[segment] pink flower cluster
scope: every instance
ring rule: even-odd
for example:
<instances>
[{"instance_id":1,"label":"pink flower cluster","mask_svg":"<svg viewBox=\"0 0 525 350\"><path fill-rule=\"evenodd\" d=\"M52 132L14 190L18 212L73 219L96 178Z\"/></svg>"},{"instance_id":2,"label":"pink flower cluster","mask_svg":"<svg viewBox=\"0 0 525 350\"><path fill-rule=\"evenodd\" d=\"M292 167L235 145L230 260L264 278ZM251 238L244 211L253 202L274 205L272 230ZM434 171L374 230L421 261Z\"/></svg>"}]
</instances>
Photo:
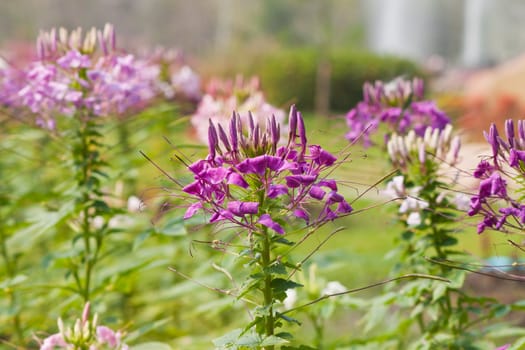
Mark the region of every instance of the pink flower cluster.
<instances>
[{"instance_id":1,"label":"pink flower cluster","mask_svg":"<svg viewBox=\"0 0 525 350\"><path fill-rule=\"evenodd\" d=\"M191 122L197 134L197 138L203 143L206 144L208 140L208 121L211 120L217 125L227 128L232 111L236 111L243 123L247 125L250 111L257 123L263 126L267 116L271 115L275 116L277 122L283 125L285 121L285 112L273 106L267 102L264 95L260 89L260 84L258 78L253 78L246 82L240 76L234 81L222 81L217 79L210 81L207 87L206 92L199 104L196 111L191 118Z\"/></svg>"},{"instance_id":2,"label":"pink flower cluster","mask_svg":"<svg viewBox=\"0 0 525 350\"><path fill-rule=\"evenodd\" d=\"M37 59L20 67L9 65L0 68L0 105L7 108L27 110L36 117L37 125L49 129L55 129L57 115L87 118L106 116L120 116L139 111L148 105L158 96L170 97L182 95L195 103L200 97L200 79L187 65L181 65L178 58L172 55L162 54L156 51L145 54L141 57L126 53L116 47L116 38L114 28L109 24L102 30L91 29L84 36L80 28L70 32L63 29L41 32L37 40ZM163 71L167 71L169 75L165 80L162 75ZM167 96L167 88L170 92L171 96Z\"/></svg>"},{"instance_id":3,"label":"pink flower cluster","mask_svg":"<svg viewBox=\"0 0 525 350\"><path fill-rule=\"evenodd\" d=\"M84 308L82 318L77 320L74 327L66 328L60 318L58 321L59 333L54 334L44 339L40 346L40 350L54 350L58 349L71 350L79 349L100 350L106 349L113 350L127 350L130 348L121 341L122 335L119 331L116 332L105 326L101 326L97 325L97 315L95 315L91 321L89 318L91 304L87 303Z\"/></svg>"},{"instance_id":4,"label":"pink flower cluster","mask_svg":"<svg viewBox=\"0 0 525 350\"><path fill-rule=\"evenodd\" d=\"M137 59L132 55L119 52L115 46L115 33L112 26L108 25L103 31L90 30L83 38L80 28L70 33L63 29L41 33L37 41L38 60L22 69L23 85L18 79L16 85L11 84L4 78L3 85L10 86L8 98L2 99L15 107L26 107L37 116L37 125L51 129L55 127L57 114L69 116L78 115L82 117L105 116L112 114L119 115L131 109L141 108L156 95L155 84L158 74L158 67L150 65L145 61Z\"/></svg>"},{"instance_id":5,"label":"pink flower cluster","mask_svg":"<svg viewBox=\"0 0 525 350\"><path fill-rule=\"evenodd\" d=\"M489 228L505 231L504 227L522 230L525 225L525 207L521 195L514 198L508 190L508 182L514 183L521 186L525 177L525 120L519 120L515 131L514 121L510 119L505 121L505 132L506 140L500 136L495 125L491 125L489 132L484 134L492 149L492 157L482 160L478 165L473 175L481 180L477 194L471 197L469 215L473 216L479 214L483 216L483 220L478 225L478 234ZM505 204L499 206L497 202Z\"/></svg>"},{"instance_id":6,"label":"pink flower cluster","mask_svg":"<svg viewBox=\"0 0 525 350\"><path fill-rule=\"evenodd\" d=\"M245 125L239 115L235 112L229 123L229 129L224 129L222 125L209 122L209 153L207 157L192 164L187 168L194 174L194 181L182 189L197 201L188 208L184 217L189 218L201 210L210 215L209 222L226 221L254 232L256 223L267 227L280 234L285 234L282 224L287 217L301 218L308 223L318 224L351 212L352 208L338 191L336 180L325 178L322 173L336 164L336 158L318 145L308 145L304 123L300 113L292 106L290 113L290 124L289 137L285 146L279 146L280 136L280 127L273 115L267 122L266 131L248 113L248 137L243 131ZM307 205L312 202L316 202L322 205L321 211L314 217Z\"/></svg>"},{"instance_id":7,"label":"pink flower cluster","mask_svg":"<svg viewBox=\"0 0 525 350\"><path fill-rule=\"evenodd\" d=\"M441 130L451 121L443 111L439 110L433 101L424 100L423 81L419 79L415 79L411 82L399 78L386 84L378 81L373 85L366 82L363 88L363 101L359 102L356 107L350 110L346 116L347 124L350 129L346 136L349 141L353 142L361 137L365 146L370 146L372 142L370 137L378 128L382 124L387 126L390 131L403 135L407 134L410 130L414 130L417 136L423 136L428 126Z\"/></svg>"}]
</instances>

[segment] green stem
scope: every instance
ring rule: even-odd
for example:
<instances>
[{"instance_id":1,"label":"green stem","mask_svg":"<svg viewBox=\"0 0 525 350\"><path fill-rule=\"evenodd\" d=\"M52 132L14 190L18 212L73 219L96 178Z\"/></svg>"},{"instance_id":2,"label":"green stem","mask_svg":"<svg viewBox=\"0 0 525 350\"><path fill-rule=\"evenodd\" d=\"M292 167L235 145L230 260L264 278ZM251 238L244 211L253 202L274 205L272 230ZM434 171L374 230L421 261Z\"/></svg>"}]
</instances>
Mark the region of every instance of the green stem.
<instances>
[{"instance_id":1,"label":"green stem","mask_svg":"<svg viewBox=\"0 0 525 350\"><path fill-rule=\"evenodd\" d=\"M89 125L83 124L80 131L81 137L81 156L80 163L82 164L81 171L81 177L79 180L79 184L82 190L82 205L85 206L82 212L83 213L82 234L84 242L84 253L85 275L85 282L81 292L85 302L88 302L90 298L90 287L92 263L91 262L91 248L90 239L91 233L90 220L91 218L88 204L90 199L88 184L91 170L92 161L89 150L89 138L88 134Z\"/></svg>"},{"instance_id":2,"label":"green stem","mask_svg":"<svg viewBox=\"0 0 525 350\"><path fill-rule=\"evenodd\" d=\"M270 264L271 258L270 254L271 252L271 244L269 235L266 228L263 230L264 236L263 240L262 263L262 267L265 274L264 287L263 291L264 297L264 306L267 311L267 315L265 318L265 332L266 336L270 336L274 334L274 329L275 325L273 309L273 293L271 284L272 282L272 277L271 273L268 268ZM273 350L275 346L269 346L264 349L269 350Z\"/></svg>"}]
</instances>

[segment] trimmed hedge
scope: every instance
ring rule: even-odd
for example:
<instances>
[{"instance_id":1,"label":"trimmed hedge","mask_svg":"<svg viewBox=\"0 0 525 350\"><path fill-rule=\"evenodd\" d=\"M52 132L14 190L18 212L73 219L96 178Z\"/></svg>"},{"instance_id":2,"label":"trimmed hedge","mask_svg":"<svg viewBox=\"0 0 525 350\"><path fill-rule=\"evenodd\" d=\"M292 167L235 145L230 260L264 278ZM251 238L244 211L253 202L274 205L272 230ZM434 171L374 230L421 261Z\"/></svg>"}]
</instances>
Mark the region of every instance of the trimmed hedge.
<instances>
[{"instance_id":1,"label":"trimmed hedge","mask_svg":"<svg viewBox=\"0 0 525 350\"><path fill-rule=\"evenodd\" d=\"M233 76L240 73L246 76L256 75L260 77L263 90L271 103L280 106L286 106L293 102L299 105L302 111L312 111L315 106L315 96L317 69L317 63L320 58L318 51L307 49L296 49L256 55L241 55L242 60L236 59L226 60L219 66L215 66L211 73L223 76ZM380 80L387 81L401 75L410 78L416 76L425 77L423 70L417 65L411 61L391 56L381 56L362 51L335 50L330 56L331 68L331 78L330 109L335 112L343 112L348 110L362 99L362 86L365 81L371 81Z\"/></svg>"}]
</instances>

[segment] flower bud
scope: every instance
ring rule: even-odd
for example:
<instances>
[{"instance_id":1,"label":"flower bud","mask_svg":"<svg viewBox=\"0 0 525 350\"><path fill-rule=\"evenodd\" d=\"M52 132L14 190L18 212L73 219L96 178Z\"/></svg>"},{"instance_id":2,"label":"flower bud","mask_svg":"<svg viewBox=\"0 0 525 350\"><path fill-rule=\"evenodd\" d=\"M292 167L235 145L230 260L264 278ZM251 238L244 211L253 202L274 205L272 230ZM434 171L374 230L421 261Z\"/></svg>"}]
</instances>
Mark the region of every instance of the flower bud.
<instances>
[{"instance_id":1,"label":"flower bud","mask_svg":"<svg viewBox=\"0 0 525 350\"><path fill-rule=\"evenodd\" d=\"M425 163L426 159L426 155L425 144L421 142L420 144L419 142L418 153L418 157L419 161L423 166Z\"/></svg>"},{"instance_id":2,"label":"flower bud","mask_svg":"<svg viewBox=\"0 0 525 350\"><path fill-rule=\"evenodd\" d=\"M106 23L105 27L104 28L104 39L106 43L112 51L116 51L116 37L115 30L112 24Z\"/></svg>"},{"instance_id":3,"label":"flower bud","mask_svg":"<svg viewBox=\"0 0 525 350\"><path fill-rule=\"evenodd\" d=\"M213 123L210 118L209 122L208 137L209 154L211 159L214 159L216 154L215 152L218 145L218 140L216 131L215 127Z\"/></svg>"},{"instance_id":4,"label":"flower bud","mask_svg":"<svg viewBox=\"0 0 525 350\"><path fill-rule=\"evenodd\" d=\"M514 141L514 127L513 120L511 119L507 119L505 122L505 131L508 142L511 148L513 148L515 144Z\"/></svg>"},{"instance_id":5,"label":"flower bud","mask_svg":"<svg viewBox=\"0 0 525 350\"><path fill-rule=\"evenodd\" d=\"M82 315L82 324L84 324L88 321L90 312L90 304L91 303L87 302L84 307L84 309Z\"/></svg>"},{"instance_id":6,"label":"flower bud","mask_svg":"<svg viewBox=\"0 0 525 350\"><path fill-rule=\"evenodd\" d=\"M219 137L222 142L223 145L228 152L231 152L231 147L227 136L224 130L221 125L222 124L218 124L219 133Z\"/></svg>"},{"instance_id":7,"label":"flower bud","mask_svg":"<svg viewBox=\"0 0 525 350\"><path fill-rule=\"evenodd\" d=\"M295 105L292 105L290 109L289 116L289 142L295 143L297 124L297 111Z\"/></svg>"}]
</instances>

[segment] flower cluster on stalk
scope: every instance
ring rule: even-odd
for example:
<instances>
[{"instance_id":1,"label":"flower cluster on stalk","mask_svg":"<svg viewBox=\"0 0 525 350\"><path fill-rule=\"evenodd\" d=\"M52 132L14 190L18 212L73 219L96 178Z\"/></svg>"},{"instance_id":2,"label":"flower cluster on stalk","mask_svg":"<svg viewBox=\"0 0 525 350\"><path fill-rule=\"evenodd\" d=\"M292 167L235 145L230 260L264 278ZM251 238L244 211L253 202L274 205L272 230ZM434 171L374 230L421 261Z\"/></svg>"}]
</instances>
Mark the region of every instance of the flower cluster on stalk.
<instances>
[{"instance_id":1,"label":"flower cluster on stalk","mask_svg":"<svg viewBox=\"0 0 525 350\"><path fill-rule=\"evenodd\" d=\"M388 154L394 166L404 169L417 165L421 173L426 173L434 171L442 164L455 165L458 161L461 142L458 135L452 136L453 127L448 123L443 129L434 128L430 126L425 129L423 135L418 135L415 130L411 130L408 134L404 136L393 133L387 144L387 148Z\"/></svg>"},{"instance_id":2,"label":"flower cluster on stalk","mask_svg":"<svg viewBox=\"0 0 525 350\"><path fill-rule=\"evenodd\" d=\"M98 315L96 314L90 320L90 304L86 302L81 319L77 319L73 327L65 327L61 319L58 319L58 323L59 333L51 335L43 340L40 346L40 350L53 350L57 349L72 350L80 349L99 350L127 350L129 347L121 341L122 335L121 331L116 332L106 326L98 325Z\"/></svg>"},{"instance_id":3,"label":"flower cluster on stalk","mask_svg":"<svg viewBox=\"0 0 525 350\"><path fill-rule=\"evenodd\" d=\"M239 114L234 112L227 130L220 124L209 121L209 153L206 159L199 160L188 167L194 176L194 181L182 189L196 201L188 208L184 217L189 218L199 211L209 214L209 222L226 221L253 231L257 231L257 227L264 226L279 234L285 234L283 226L284 220L291 217L303 219L307 224L319 224L351 212L352 208L339 192L336 181L324 176L323 172L336 165L337 158L318 145L308 144L303 118L293 105L290 112L288 141L280 146L281 129L275 116L269 117L264 130L249 112L247 125L243 121ZM313 214L314 209L309 206L313 202L321 204L321 212ZM248 133L244 133L247 126Z\"/></svg>"},{"instance_id":4,"label":"flower cluster on stalk","mask_svg":"<svg viewBox=\"0 0 525 350\"><path fill-rule=\"evenodd\" d=\"M284 111L268 103L263 93L260 88L260 84L258 79L254 77L247 81L239 76L234 81L213 79L207 85L205 94L202 98L195 112L191 117L191 122L196 132L198 140L205 144L208 142L208 120L212 120L217 125L221 125L223 129L228 128L229 118L231 111L236 111L244 124L248 124L249 114L262 128L268 115L273 115L278 123L282 125L285 121L286 116Z\"/></svg>"},{"instance_id":5,"label":"flower cluster on stalk","mask_svg":"<svg viewBox=\"0 0 525 350\"><path fill-rule=\"evenodd\" d=\"M417 136L423 136L427 127L442 130L450 123L449 117L430 100L424 100L424 90L423 81L417 78L412 81L408 81L398 78L386 84L378 81L373 84L366 82L363 88L363 100L347 113L346 118L347 124L350 130L345 136L349 141L353 142L361 138L365 146L372 145L371 135L378 130L380 125L386 125L389 131L404 135L413 130Z\"/></svg>"},{"instance_id":6,"label":"flower cluster on stalk","mask_svg":"<svg viewBox=\"0 0 525 350\"><path fill-rule=\"evenodd\" d=\"M38 59L22 70L23 84L15 86L10 93L10 103L18 107L27 107L37 115L37 124L45 128L54 129L56 125L56 115L79 115L86 117L120 115L127 111L144 107L157 93L155 86L159 72L158 67L117 49L114 28L107 24L104 30L91 29L83 36L80 28L70 32L62 28L40 33L37 42L37 53Z\"/></svg>"},{"instance_id":7,"label":"flower cluster on stalk","mask_svg":"<svg viewBox=\"0 0 525 350\"><path fill-rule=\"evenodd\" d=\"M521 187L525 177L525 120L517 120L517 130L513 120L505 120L505 139L500 136L495 124L491 124L489 132L484 135L492 150L492 155L480 161L473 174L475 178L480 179L479 188L476 195L471 197L469 215L480 215L484 218L478 225L478 233L482 233L488 227L496 230L517 229L522 230L525 224L525 205L522 200ZM508 191L509 183L517 185L517 196L513 196L513 191Z\"/></svg>"},{"instance_id":8,"label":"flower cluster on stalk","mask_svg":"<svg viewBox=\"0 0 525 350\"><path fill-rule=\"evenodd\" d=\"M458 135L452 136L452 127L449 123L443 130L427 127L423 137L419 136L412 130L404 136L392 134L387 144L388 154L393 165L399 169L403 175L396 176L387 185L387 189L383 192L393 199L404 198L399 208L399 213L408 226L419 226L422 222L421 212L429 207L429 202L420 196L427 186L432 186L433 182L439 181L440 171L443 166L454 166L458 162L461 143ZM457 209L460 205L461 197L456 196L455 200ZM441 196L446 196L444 191Z\"/></svg>"}]
</instances>

